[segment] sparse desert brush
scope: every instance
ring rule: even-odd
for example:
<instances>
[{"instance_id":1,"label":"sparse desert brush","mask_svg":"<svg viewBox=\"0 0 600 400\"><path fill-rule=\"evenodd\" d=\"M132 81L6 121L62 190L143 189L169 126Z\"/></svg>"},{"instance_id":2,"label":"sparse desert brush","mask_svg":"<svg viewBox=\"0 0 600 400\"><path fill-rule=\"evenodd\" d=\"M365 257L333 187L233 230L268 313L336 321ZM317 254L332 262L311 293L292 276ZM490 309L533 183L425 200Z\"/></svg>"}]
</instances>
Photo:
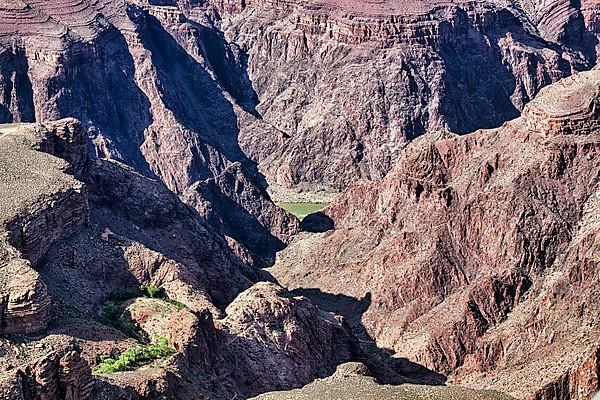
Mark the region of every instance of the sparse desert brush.
<instances>
[{"instance_id":1,"label":"sparse desert brush","mask_svg":"<svg viewBox=\"0 0 600 400\"><path fill-rule=\"evenodd\" d=\"M125 371L129 371L156 360L165 358L175 353L175 349L171 347L168 339L163 337L157 337L153 343L146 345L137 345L124 351L114 358L106 358L95 367L94 373L99 375Z\"/></svg>"},{"instance_id":2,"label":"sparse desert brush","mask_svg":"<svg viewBox=\"0 0 600 400\"><path fill-rule=\"evenodd\" d=\"M141 284L140 289L145 297L154 298L164 298L165 296L164 290L162 287L150 284L151 285L142 285Z\"/></svg>"}]
</instances>

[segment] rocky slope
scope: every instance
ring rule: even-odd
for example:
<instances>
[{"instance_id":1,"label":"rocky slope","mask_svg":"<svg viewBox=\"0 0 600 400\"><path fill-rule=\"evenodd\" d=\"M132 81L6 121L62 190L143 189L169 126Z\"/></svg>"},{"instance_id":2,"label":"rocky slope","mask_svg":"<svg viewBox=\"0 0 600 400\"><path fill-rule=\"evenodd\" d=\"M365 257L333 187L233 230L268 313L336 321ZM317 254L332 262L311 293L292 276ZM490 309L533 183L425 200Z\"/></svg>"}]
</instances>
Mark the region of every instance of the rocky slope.
<instances>
[{"instance_id":1,"label":"rocky slope","mask_svg":"<svg viewBox=\"0 0 600 400\"><path fill-rule=\"evenodd\" d=\"M354 327L365 339L374 338L379 345L393 349L398 357L404 357L449 376L452 381L473 387L496 388L520 398L589 398L598 388L599 302L594 288L598 286L598 220L600 125L600 69L567 78L543 90L525 109L522 117L496 128L459 137L442 133L423 136L404 149L395 167L383 180L356 183L323 212L336 225L334 230L317 234L306 234L283 251L271 273L283 284L304 293L327 309L354 316Z\"/></svg>"},{"instance_id":2,"label":"rocky slope","mask_svg":"<svg viewBox=\"0 0 600 400\"><path fill-rule=\"evenodd\" d=\"M32 128L19 125L5 126L0 129L0 169L2 173L0 192L3 200L0 209L0 291L2 298L0 305L0 331L7 333L25 332L30 333L44 329L49 319L50 300L45 285L30 263L37 263L55 241L75 232L87 223L88 205L81 183L68 173L81 168L81 161L72 154L85 154L85 137L76 135L72 121L66 121L60 129L54 124ZM67 157L72 159L72 165L49 154L37 150L41 149L53 153L59 146Z\"/></svg>"},{"instance_id":3,"label":"rocky slope","mask_svg":"<svg viewBox=\"0 0 600 400\"><path fill-rule=\"evenodd\" d=\"M224 236L158 181L139 174L123 164L86 156L84 131L79 121L68 119L51 123L2 125L0 129L0 169L3 173L0 188L6 201L2 205L1 313L0 365L0 398L16 399L194 398L198 399L245 398L265 391L301 387L315 378L331 374L337 364L355 358L360 350L341 317L320 310L304 297L294 296L273 282L268 274L244 264L230 248ZM166 338L176 354L132 371L92 376L90 366L94 367L105 357L161 337ZM161 297L143 297L139 285L160 287Z\"/></svg>"},{"instance_id":4,"label":"rocky slope","mask_svg":"<svg viewBox=\"0 0 600 400\"><path fill-rule=\"evenodd\" d=\"M593 65L597 58L597 1L459 1L361 2L341 0L284 2L196 0L4 0L0 6L0 123L0 159L0 397L12 399L74 399L247 398L266 391L296 389L333 373L339 363L361 359L383 383L444 383L447 377L469 387L503 389L521 398L586 398L598 385L598 316L595 296L598 237L598 70L553 85L525 108L523 117L494 129L517 115L544 86ZM273 204L267 190L292 198L298 189L326 198L360 178L380 178L355 184L324 213L300 222ZM121 372L98 372L97 366L127 350L134 352L166 339L170 353ZM409 397L462 395L463 389L403 387ZM273 264L276 253L292 242L273 271L280 283L259 267ZM397 390L360 379L372 389L396 395ZM397 351L396 359L373 344L372 339ZM334 224L334 232L296 236L299 230L324 231ZM461 137L452 135L484 127L492 129Z\"/></svg>"},{"instance_id":5,"label":"rocky slope","mask_svg":"<svg viewBox=\"0 0 600 400\"><path fill-rule=\"evenodd\" d=\"M277 197L291 190L323 190L322 199L360 178L380 178L389 170L408 141L428 131L442 129L464 134L478 128L497 126L516 115L542 87L578 70L591 68L595 61L595 2L509 0L400 2L324 1L272 2L268 1L32 0L9 0L0 7L0 122L41 121L70 116L82 120L99 155L127 163L146 176L158 176L171 190L183 195L227 235L243 257L257 264L271 264L274 251L280 249L297 230L297 222L270 203L260 169ZM233 179L221 179L234 168L246 193L233 195ZM270 245L272 251L245 241L250 231ZM226 212L207 209L216 197L229 204ZM231 214L247 221L248 231L227 220Z\"/></svg>"},{"instance_id":6,"label":"rocky slope","mask_svg":"<svg viewBox=\"0 0 600 400\"><path fill-rule=\"evenodd\" d=\"M477 391L456 387L413 385L409 384L400 386L380 385L370 376L367 367L360 363L347 363L339 366L334 374L326 379L318 380L302 388L287 392L274 392L261 395L254 399L259 400L301 400L305 399L324 400L422 400L426 399L435 400L462 400L466 399L477 400L511 400L511 397L494 391Z\"/></svg>"},{"instance_id":7,"label":"rocky slope","mask_svg":"<svg viewBox=\"0 0 600 400\"><path fill-rule=\"evenodd\" d=\"M544 86L578 70L590 68L596 60L593 14L589 13L590 4L585 5L589 23L586 27L581 4L569 1L467 1L371 2L331 1L270 2L266 1L228 2L221 3L222 25L226 39L237 44L247 53L248 75L260 101L255 108L263 119L241 129L240 142L244 151L257 161L277 195L289 189L342 189L359 178L380 178L389 170L408 141L428 131L447 130L458 133L499 126L505 121L517 117L525 104ZM275 129L265 130L265 122Z\"/></svg>"},{"instance_id":8,"label":"rocky slope","mask_svg":"<svg viewBox=\"0 0 600 400\"><path fill-rule=\"evenodd\" d=\"M243 100L236 101L226 89L240 86L221 81L219 74L224 73L230 79L243 79L244 72L220 33L208 22L204 13L197 13L197 20L188 18L184 12L192 6L156 6L151 2L95 1L89 0L11 1L0 4L0 122L24 122L43 121L66 117L75 117L81 120L94 145L92 151L101 157L123 162L147 177L158 177L172 191L181 195L192 186L213 179L213 192L191 191L194 204L211 201L215 195L228 203L227 209L217 216L199 206L198 211L208 213L215 226L236 242L241 254L251 254L250 259L259 265L271 263L274 251L283 247L289 235L297 231L297 221L273 204L264 190L264 183L253 162L240 150L237 139L240 120L247 112ZM245 228L253 231L255 239L269 244L269 250L242 241L249 235L240 227L227 222L227 216L246 216ZM243 184L217 178L235 166Z\"/></svg>"}]
</instances>

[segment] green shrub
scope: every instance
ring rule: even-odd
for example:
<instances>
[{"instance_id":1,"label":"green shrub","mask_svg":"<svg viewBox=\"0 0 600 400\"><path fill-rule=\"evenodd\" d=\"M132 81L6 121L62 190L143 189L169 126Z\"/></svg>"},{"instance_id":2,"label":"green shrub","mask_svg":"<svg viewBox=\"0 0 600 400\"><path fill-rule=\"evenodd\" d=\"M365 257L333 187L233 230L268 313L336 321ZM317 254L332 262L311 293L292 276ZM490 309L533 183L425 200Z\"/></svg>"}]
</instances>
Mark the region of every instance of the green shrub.
<instances>
[{"instance_id":1,"label":"green shrub","mask_svg":"<svg viewBox=\"0 0 600 400\"><path fill-rule=\"evenodd\" d=\"M153 285L142 285L141 284L140 289L145 297L154 298L164 299L166 296L162 287L160 287Z\"/></svg>"},{"instance_id":2,"label":"green shrub","mask_svg":"<svg viewBox=\"0 0 600 400\"><path fill-rule=\"evenodd\" d=\"M123 314L123 309L122 305L115 301L109 300L104 303L104 305L100 320L103 323L121 331L126 335L139 341L144 342L147 340L140 328L121 314Z\"/></svg>"},{"instance_id":3,"label":"green shrub","mask_svg":"<svg viewBox=\"0 0 600 400\"><path fill-rule=\"evenodd\" d=\"M159 336L154 343L147 345L137 345L120 353L116 358L107 358L98 364L94 370L95 374L105 374L123 371L130 371L140 366L151 362L155 360L162 359L171 355L176 352L170 345L168 339Z\"/></svg>"},{"instance_id":4,"label":"green shrub","mask_svg":"<svg viewBox=\"0 0 600 400\"><path fill-rule=\"evenodd\" d=\"M190 309L185 304L176 300L170 299L170 298L163 299L163 300L177 307L177 310L180 311L184 309Z\"/></svg>"}]
</instances>

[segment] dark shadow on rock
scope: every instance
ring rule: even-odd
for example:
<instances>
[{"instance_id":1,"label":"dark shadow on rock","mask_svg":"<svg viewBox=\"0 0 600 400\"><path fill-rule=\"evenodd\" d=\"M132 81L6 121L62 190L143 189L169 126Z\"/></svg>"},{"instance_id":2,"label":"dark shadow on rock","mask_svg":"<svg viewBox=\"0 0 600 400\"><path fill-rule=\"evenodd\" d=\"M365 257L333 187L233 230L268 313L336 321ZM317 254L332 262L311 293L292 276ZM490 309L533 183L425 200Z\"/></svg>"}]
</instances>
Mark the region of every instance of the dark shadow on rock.
<instances>
[{"instance_id":1,"label":"dark shadow on rock","mask_svg":"<svg viewBox=\"0 0 600 400\"><path fill-rule=\"evenodd\" d=\"M302 231L314 233L320 233L335 229L334 228L334 221L324 213L320 211L307 215L300 223L300 227Z\"/></svg>"},{"instance_id":2,"label":"dark shadow on rock","mask_svg":"<svg viewBox=\"0 0 600 400\"><path fill-rule=\"evenodd\" d=\"M570 48L580 52L585 55L586 59L585 61L587 65L577 65L576 70L590 69L596 64L597 56L597 52L596 47L599 42L598 37L592 32L587 29L584 15L581 11L583 8L580 0L572 0L571 3L572 7L580 11L571 15L564 28L563 36L559 38L559 42L563 43Z\"/></svg>"},{"instance_id":3,"label":"dark shadow on rock","mask_svg":"<svg viewBox=\"0 0 600 400\"><path fill-rule=\"evenodd\" d=\"M325 293L318 289L296 289L290 292L295 295L301 295L306 297L323 310L338 314L343 316L360 342L362 351L357 360L364 363L379 382L383 384L395 384L410 383L428 385L442 385L447 381L445 376L404 358L393 357L393 352L388 349L378 347L362 323L362 317L371 304L371 294L367 293L364 297L359 299L347 295Z\"/></svg>"},{"instance_id":4,"label":"dark shadow on rock","mask_svg":"<svg viewBox=\"0 0 600 400\"><path fill-rule=\"evenodd\" d=\"M286 245L282 240L272 234L265 226L256 220L261 217L260 213L268 214L277 212L281 212L268 198L268 193L252 181L250 175L240 163L233 164L218 177L197 183L190 188L183 196L184 201L192 206L202 210L203 217L215 228L245 246L252 254L251 260L246 260L247 263L259 268L265 268L273 265L276 253L284 249ZM244 206L256 210L252 214L243 206L245 199L249 199L251 203Z\"/></svg>"},{"instance_id":5,"label":"dark shadow on rock","mask_svg":"<svg viewBox=\"0 0 600 400\"><path fill-rule=\"evenodd\" d=\"M167 189L162 182L150 179L124 167L108 162L104 162L99 166L94 166L87 172L86 181L89 190L93 221L108 228L117 235L139 242L149 249L165 255L168 258L188 267L193 280L204 284L216 307L223 308L241 292L259 280L274 280L267 272L244 264L229 248L223 237L223 233L215 229L189 205L182 202L178 196Z\"/></svg>"},{"instance_id":6,"label":"dark shadow on rock","mask_svg":"<svg viewBox=\"0 0 600 400\"><path fill-rule=\"evenodd\" d=\"M200 40L204 45L203 49L205 58L214 72L219 82L223 87L236 101L245 111L260 119L260 114L257 112L256 107L259 101L258 96L253 87L247 71L248 67L248 53L235 44L230 44L225 40L223 32L200 25L192 21L187 21L196 27L200 34Z\"/></svg>"},{"instance_id":7,"label":"dark shadow on rock","mask_svg":"<svg viewBox=\"0 0 600 400\"><path fill-rule=\"evenodd\" d=\"M483 23L476 26L464 10L457 9L453 22L445 21L441 24L442 36L450 39L440 45L438 52L444 64L446 73L444 92L440 105L441 113L446 117L449 129L453 132L462 134L485 128L494 128L519 116L521 112L513 102L514 92L520 92L519 96L526 103L532 99L524 87L517 86L518 81L504 60L503 51L495 41L488 38L503 38L509 34L518 40L536 49L549 48L560 54L565 52L560 45L546 41L525 31L522 21L508 9L498 11L494 23ZM575 36L562 38L566 45L587 55L590 60L595 60L591 53L595 53L595 44L597 40L586 35L582 19L572 21L572 25L582 25L571 30ZM571 65L566 59L562 58L557 61L559 70L564 77L571 74ZM535 75L536 64L545 62L540 56L532 55L528 63L532 69L531 74ZM551 77L545 74L540 77L540 87L552 83ZM589 65L575 65L576 69L590 69L594 62L588 62Z\"/></svg>"},{"instance_id":8,"label":"dark shadow on rock","mask_svg":"<svg viewBox=\"0 0 600 400\"><path fill-rule=\"evenodd\" d=\"M184 197L204 216L215 222L214 227L224 234L237 240L258 258L266 261L264 267L272 264L276 252L285 247L284 242L270 232L273 228L263 214L274 213L279 209L269 200L264 178L258 171L256 163L248 158L241 149L238 140L239 132L238 119L231 102L222 91L227 89L242 107L252 112L258 100L249 80L243 54L234 55L221 33L190 22L198 34L197 43L217 78L218 83L204 66L194 59L162 25L158 19L145 10L134 6L128 6L128 14L137 27L139 36L145 48L150 52L160 85L161 99L182 126L189 131L189 137L173 140L186 140L194 156L187 172L190 182L196 182L198 187L203 187L212 182L210 190L197 191L198 200L191 198L194 194L190 190ZM241 164L240 172L242 181L223 178L236 163ZM206 208L195 206L207 200L212 203L210 216L204 214Z\"/></svg>"},{"instance_id":9,"label":"dark shadow on rock","mask_svg":"<svg viewBox=\"0 0 600 400\"><path fill-rule=\"evenodd\" d=\"M144 46L150 53L157 74L161 99L165 105L174 115L180 124L194 133L199 140L195 144L202 148L197 150L203 153L209 151L206 144L216 149L230 162L240 161L247 170L256 175L257 169L256 164L246 156L239 146L238 139L239 131L237 118L232 105L224 95L221 88L205 68L184 49L170 33L165 30L160 21L146 10L130 5L127 10L130 18L137 26L138 34ZM202 164L208 160L207 154L199 154L191 172L193 181L209 179L215 175L214 166ZM225 44L216 42L215 34L202 33L210 38L208 48L212 50L212 62L224 69L225 61L217 62L217 56L226 57L225 50L218 52L216 48ZM224 76L226 72L221 72L216 76ZM199 42L199 46L206 44Z\"/></svg>"},{"instance_id":10,"label":"dark shadow on rock","mask_svg":"<svg viewBox=\"0 0 600 400\"><path fill-rule=\"evenodd\" d=\"M109 138L111 145L111 157L134 167L146 176L154 176L140 150L146 128L152 124L153 120L150 110L150 101L143 91L139 88L135 79L135 64L124 36L117 28L111 26L101 32L92 43L74 42L65 54L63 62L64 72L49 80L50 96L56 89L56 109L60 117L74 117L81 121L86 128Z\"/></svg>"},{"instance_id":11,"label":"dark shadow on rock","mask_svg":"<svg viewBox=\"0 0 600 400\"><path fill-rule=\"evenodd\" d=\"M0 100L0 123L25 122L35 122L35 113L32 84L28 75L29 65L27 58L23 49L16 48L14 51L6 49L2 52L0 48L0 81L2 81L4 86L4 96Z\"/></svg>"}]
</instances>

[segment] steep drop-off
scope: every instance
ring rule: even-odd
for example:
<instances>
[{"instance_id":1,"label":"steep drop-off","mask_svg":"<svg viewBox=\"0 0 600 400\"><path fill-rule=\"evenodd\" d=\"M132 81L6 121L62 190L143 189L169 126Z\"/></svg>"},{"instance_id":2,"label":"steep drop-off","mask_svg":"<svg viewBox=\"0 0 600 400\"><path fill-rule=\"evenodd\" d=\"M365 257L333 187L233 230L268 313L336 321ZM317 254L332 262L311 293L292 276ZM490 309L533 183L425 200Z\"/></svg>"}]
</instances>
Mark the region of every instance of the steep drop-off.
<instances>
[{"instance_id":1,"label":"steep drop-off","mask_svg":"<svg viewBox=\"0 0 600 400\"><path fill-rule=\"evenodd\" d=\"M43 124L0 125L0 191L3 195L0 250L0 398L12 400L35 399L155 399L174 398L199 399L245 398L270 390L288 389L305 385L316 378L330 375L338 364L355 358L360 350L342 318L320 310L306 298L289 293L264 272L244 264L229 247L225 237L158 181L150 179L119 163L86 156L84 129L79 122L72 119ZM104 358L161 338L167 340L174 354L141 366L129 366L125 372L90 374ZM160 296L144 296L140 287L160 287Z\"/></svg>"},{"instance_id":2,"label":"steep drop-off","mask_svg":"<svg viewBox=\"0 0 600 400\"><path fill-rule=\"evenodd\" d=\"M147 177L157 177L171 190L179 194L186 192L191 202L198 205L218 198L227 205L216 214L205 207L197 207L235 246L248 261L258 265L271 264L274 251L283 248L289 236L297 231L297 220L272 204L266 192L264 179L257 173L255 163L247 158L238 145L240 118L245 114L243 98L237 102L227 90L252 92L252 88L243 82L245 72L218 30L209 23L203 13L197 13L198 21L183 12L190 7L154 6L146 2L54 0L11 1L0 4L0 122L34 122L73 116L80 120L92 141L92 151L99 156L123 162ZM218 179L235 167L237 179ZM202 187L210 181L211 190L187 190L194 185ZM232 223L232 219L244 219L244 224ZM254 243L243 242L252 235Z\"/></svg>"},{"instance_id":3,"label":"steep drop-off","mask_svg":"<svg viewBox=\"0 0 600 400\"><path fill-rule=\"evenodd\" d=\"M406 358L449 376L451 380L474 387L497 388L520 398L566 398L587 399L598 389L598 349L600 334L598 287L599 246L600 114L600 70L593 70L565 79L545 89L525 109L523 116L496 129L479 131L460 137L444 134L429 134L416 140L404 149L395 167L383 180L357 183L322 212L334 223L336 229L320 234L305 234L283 251L271 272L287 287L296 288L327 309L352 317L355 331Z\"/></svg>"},{"instance_id":4,"label":"steep drop-off","mask_svg":"<svg viewBox=\"0 0 600 400\"><path fill-rule=\"evenodd\" d=\"M596 37L587 29L580 4L570 1L394 1L372 2L334 0L286 2L252 1L222 5L222 28L227 39L240 46L247 55L248 75L260 101L256 108L262 119L242 128L239 141L245 152L258 162L277 197L291 189L334 190L345 188L359 178L381 178L393 166L403 147L412 139L427 132L442 130L461 134L481 128L492 128L518 116L526 103L532 99L542 87L574 72L594 66Z\"/></svg>"}]
</instances>

